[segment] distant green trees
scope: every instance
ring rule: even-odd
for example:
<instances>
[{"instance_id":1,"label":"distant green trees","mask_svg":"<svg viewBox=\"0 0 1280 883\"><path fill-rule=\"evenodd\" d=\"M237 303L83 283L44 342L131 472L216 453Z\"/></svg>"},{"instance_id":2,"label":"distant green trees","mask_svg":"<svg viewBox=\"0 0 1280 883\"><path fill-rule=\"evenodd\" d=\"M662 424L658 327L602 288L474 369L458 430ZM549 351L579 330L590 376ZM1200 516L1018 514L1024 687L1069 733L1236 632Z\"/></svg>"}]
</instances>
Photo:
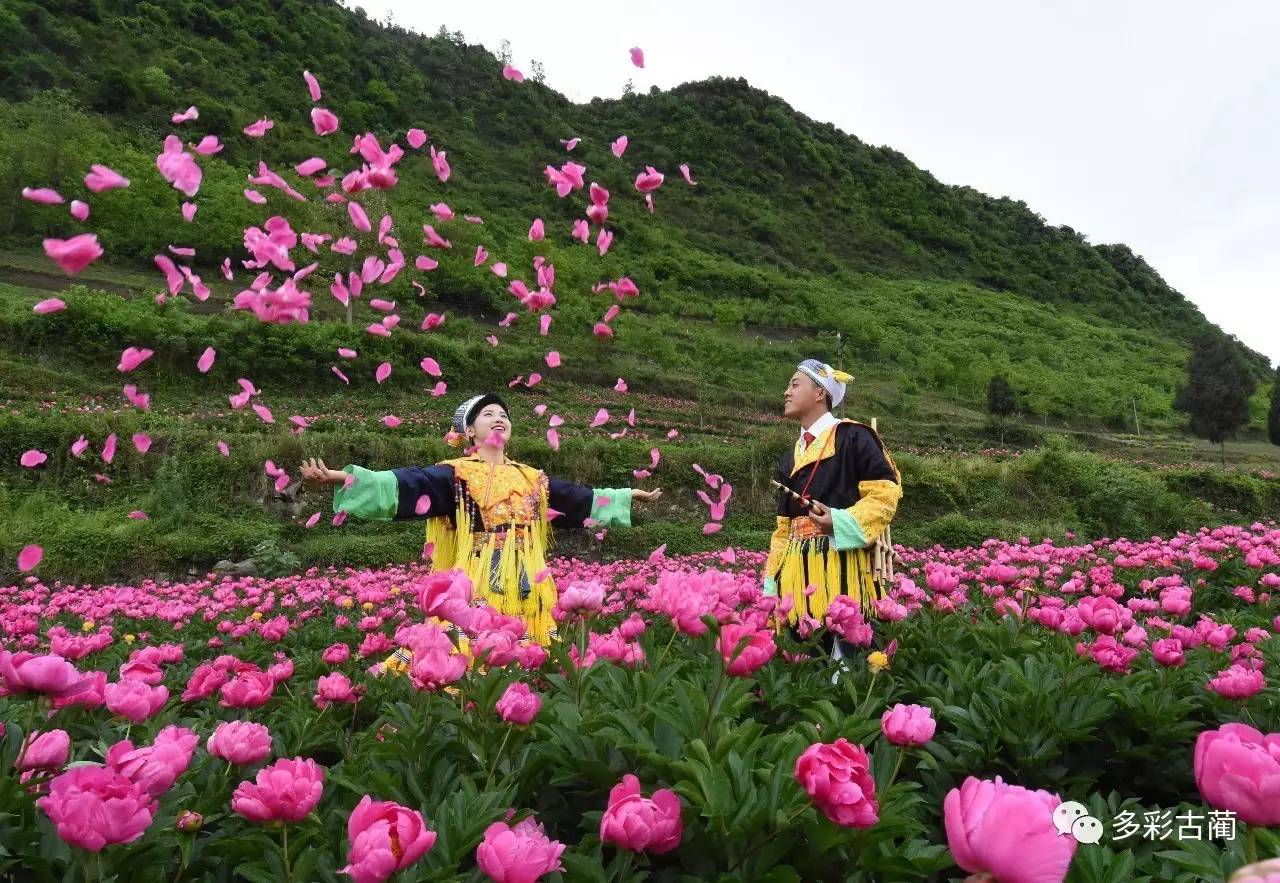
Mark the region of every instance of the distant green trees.
<instances>
[{"instance_id":1,"label":"distant green trees","mask_svg":"<svg viewBox=\"0 0 1280 883\"><path fill-rule=\"evenodd\" d=\"M1017 412L1017 397L1007 378L1002 375L993 375L990 380L987 387L987 408L990 415L1006 419Z\"/></svg>"},{"instance_id":2,"label":"distant green trees","mask_svg":"<svg viewBox=\"0 0 1280 883\"><path fill-rule=\"evenodd\" d=\"M1225 466L1225 440L1231 437L1248 422L1250 414L1250 399L1257 384L1256 378L1232 341L1222 334L1206 333L1197 338L1189 361L1187 381L1175 397L1174 408L1190 415L1190 427L1197 436L1219 445L1222 461Z\"/></svg>"},{"instance_id":3,"label":"distant green trees","mask_svg":"<svg viewBox=\"0 0 1280 883\"><path fill-rule=\"evenodd\" d=\"M1278 365L1273 383L1267 422L1267 432L1269 441L1273 444L1280 445L1280 365Z\"/></svg>"}]
</instances>

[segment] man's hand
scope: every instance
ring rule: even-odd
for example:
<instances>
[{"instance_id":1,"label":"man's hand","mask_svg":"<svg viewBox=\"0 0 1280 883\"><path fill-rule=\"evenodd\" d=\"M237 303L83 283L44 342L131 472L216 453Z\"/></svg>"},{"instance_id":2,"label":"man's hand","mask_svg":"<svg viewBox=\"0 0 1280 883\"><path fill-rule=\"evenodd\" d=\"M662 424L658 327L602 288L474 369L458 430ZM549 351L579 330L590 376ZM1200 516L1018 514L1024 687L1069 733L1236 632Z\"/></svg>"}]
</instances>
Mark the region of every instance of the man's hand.
<instances>
[{"instance_id":1,"label":"man's hand","mask_svg":"<svg viewBox=\"0 0 1280 883\"><path fill-rule=\"evenodd\" d=\"M813 522L819 529L823 535L831 536L834 532L834 524L830 508L815 500L810 500L809 516Z\"/></svg>"},{"instance_id":2,"label":"man's hand","mask_svg":"<svg viewBox=\"0 0 1280 883\"><path fill-rule=\"evenodd\" d=\"M310 458L303 462L300 469L302 478L306 481L321 484L330 484L343 482L346 478L346 473L338 470L331 470L327 468L323 461L318 458Z\"/></svg>"},{"instance_id":3,"label":"man's hand","mask_svg":"<svg viewBox=\"0 0 1280 883\"><path fill-rule=\"evenodd\" d=\"M647 491L639 489L633 489L632 496L633 501L642 503L655 502L662 497L662 488L657 488L651 491Z\"/></svg>"}]
</instances>

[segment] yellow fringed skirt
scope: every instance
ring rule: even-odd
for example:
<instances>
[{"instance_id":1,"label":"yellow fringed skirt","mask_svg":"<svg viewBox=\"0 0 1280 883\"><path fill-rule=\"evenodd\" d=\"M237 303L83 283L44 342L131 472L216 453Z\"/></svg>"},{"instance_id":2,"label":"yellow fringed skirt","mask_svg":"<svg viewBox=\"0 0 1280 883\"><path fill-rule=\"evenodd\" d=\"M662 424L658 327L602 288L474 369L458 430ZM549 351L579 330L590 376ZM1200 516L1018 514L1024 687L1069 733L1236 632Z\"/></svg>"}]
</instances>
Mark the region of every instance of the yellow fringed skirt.
<instances>
[{"instance_id":1,"label":"yellow fringed skirt","mask_svg":"<svg viewBox=\"0 0 1280 883\"><path fill-rule=\"evenodd\" d=\"M834 550L826 538L804 538L791 540L784 549L776 577L780 598L792 598L793 606L788 618L794 626L805 615L821 620L835 596L844 594L858 602L865 614L870 615L872 603L885 595L875 575L870 548L841 551ZM811 592L805 591L811 586L815 589Z\"/></svg>"},{"instance_id":2,"label":"yellow fringed skirt","mask_svg":"<svg viewBox=\"0 0 1280 883\"><path fill-rule=\"evenodd\" d=\"M546 555L547 533L544 525L509 525L500 529L472 532L464 521L456 531L444 518L428 521L426 548L434 570L458 569L465 572L473 584L473 595L504 615L519 616L524 620L528 637L544 646L550 643L554 632L554 622L551 613L558 597L555 583L547 573Z\"/></svg>"}]
</instances>

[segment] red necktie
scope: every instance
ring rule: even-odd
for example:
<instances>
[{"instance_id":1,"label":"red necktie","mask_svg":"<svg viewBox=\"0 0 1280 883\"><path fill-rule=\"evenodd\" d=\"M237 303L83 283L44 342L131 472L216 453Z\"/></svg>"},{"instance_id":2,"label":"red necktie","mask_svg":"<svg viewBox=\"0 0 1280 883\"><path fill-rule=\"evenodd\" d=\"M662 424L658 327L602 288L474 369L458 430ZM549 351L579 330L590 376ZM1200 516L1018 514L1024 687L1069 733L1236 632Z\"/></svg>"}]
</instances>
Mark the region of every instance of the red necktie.
<instances>
[{"instance_id":1,"label":"red necktie","mask_svg":"<svg viewBox=\"0 0 1280 883\"><path fill-rule=\"evenodd\" d=\"M804 431L802 436L805 442L806 448L810 445L815 441L815 436L808 431Z\"/></svg>"}]
</instances>

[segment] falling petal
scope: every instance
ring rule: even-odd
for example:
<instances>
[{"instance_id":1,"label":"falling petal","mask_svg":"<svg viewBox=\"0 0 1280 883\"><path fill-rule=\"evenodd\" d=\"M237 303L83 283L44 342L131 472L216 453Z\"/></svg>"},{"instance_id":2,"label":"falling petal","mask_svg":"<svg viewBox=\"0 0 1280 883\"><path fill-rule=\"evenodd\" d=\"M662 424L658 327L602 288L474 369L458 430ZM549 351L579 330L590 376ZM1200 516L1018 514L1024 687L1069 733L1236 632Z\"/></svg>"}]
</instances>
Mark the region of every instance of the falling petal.
<instances>
[{"instance_id":1,"label":"falling petal","mask_svg":"<svg viewBox=\"0 0 1280 883\"><path fill-rule=\"evenodd\" d=\"M321 100L322 95L320 86L315 76L308 70L303 70L303 79L306 84L312 103Z\"/></svg>"},{"instance_id":2,"label":"falling petal","mask_svg":"<svg viewBox=\"0 0 1280 883\"><path fill-rule=\"evenodd\" d=\"M17 565L20 572L29 572L39 565L42 560L44 552L42 546L31 544L24 547L19 553L17 557Z\"/></svg>"},{"instance_id":3,"label":"falling petal","mask_svg":"<svg viewBox=\"0 0 1280 883\"><path fill-rule=\"evenodd\" d=\"M34 188L24 187L21 191L22 198L45 205L61 204L65 201L63 196L56 191L50 188Z\"/></svg>"},{"instance_id":4,"label":"falling petal","mask_svg":"<svg viewBox=\"0 0 1280 883\"><path fill-rule=\"evenodd\" d=\"M83 233L66 240L51 238L43 240L43 247L47 256L56 262L65 273L72 276L77 275L88 265L102 256L104 252L99 243L96 234Z\"/></svg>"},{"instance_id":5,"label":"falling petal","mask_svg":"<svg viewBox=\"0 0 1280 883\"><path fill-rule=\"evenodd\" d=\"M197 363L197 368L199 372L203 374L208 372L214 363L217 354L215 349L211 346L206 348L200 357Z\"/></svg>"}]
</instances>

